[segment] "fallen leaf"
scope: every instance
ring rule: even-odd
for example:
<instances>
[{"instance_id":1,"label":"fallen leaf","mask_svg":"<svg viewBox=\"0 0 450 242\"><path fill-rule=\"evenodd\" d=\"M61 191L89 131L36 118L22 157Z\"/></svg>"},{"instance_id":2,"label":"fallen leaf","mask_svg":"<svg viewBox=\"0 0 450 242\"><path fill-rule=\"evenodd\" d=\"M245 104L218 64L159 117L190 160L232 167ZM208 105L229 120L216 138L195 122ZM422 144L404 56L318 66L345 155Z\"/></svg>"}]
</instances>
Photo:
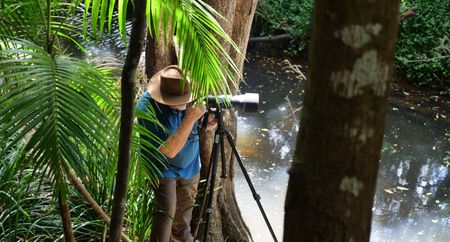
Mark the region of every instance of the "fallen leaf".
<instances>
[{"instance_id":1,"label":"fallen leaf","mask_svg":"<svg viewBox=\"0 0 450 242\"><path fill-rule=\"evenodd\" d=\"M394 194L394 192L390 189L384 189L385 192L390 194Z\"/></svg>"}]
</instances>

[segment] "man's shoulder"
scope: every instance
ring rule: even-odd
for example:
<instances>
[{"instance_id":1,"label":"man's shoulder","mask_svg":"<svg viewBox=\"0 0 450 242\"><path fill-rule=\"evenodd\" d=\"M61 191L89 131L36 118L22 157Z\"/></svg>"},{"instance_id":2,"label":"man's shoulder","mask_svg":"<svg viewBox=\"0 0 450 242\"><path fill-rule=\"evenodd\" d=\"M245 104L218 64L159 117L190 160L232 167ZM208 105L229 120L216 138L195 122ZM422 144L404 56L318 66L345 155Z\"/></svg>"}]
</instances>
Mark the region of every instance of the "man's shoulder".
<instances>
[{"instance_id":1,"label":"man's shoulder","mask_svg":"<svg viewBox=\"0 0 450 242\"><path fill-rule=\"evenodd\" d=\"M136 106L139 109L143 111L154 110L154 111L158 116L158 114L162 115L163 114L166 116L171 114L170 109L168 106L157 102L156 100L152 98L150 94L146 91L144 93L139 99Z\"/></svg>"},{"instance_id":2,"label":"man's shoulder","mask_svg":"<svg viewBox=\"0 0 450 242\"><path fill-rule=\"evenodd\" d=\"M139 99L137 103L137 108L142 109L140 110L145 110L150 106L148 105L153 105L154 101L154 100L149 94L146 90L141 97Z\"/></svg>"}]
</instances>

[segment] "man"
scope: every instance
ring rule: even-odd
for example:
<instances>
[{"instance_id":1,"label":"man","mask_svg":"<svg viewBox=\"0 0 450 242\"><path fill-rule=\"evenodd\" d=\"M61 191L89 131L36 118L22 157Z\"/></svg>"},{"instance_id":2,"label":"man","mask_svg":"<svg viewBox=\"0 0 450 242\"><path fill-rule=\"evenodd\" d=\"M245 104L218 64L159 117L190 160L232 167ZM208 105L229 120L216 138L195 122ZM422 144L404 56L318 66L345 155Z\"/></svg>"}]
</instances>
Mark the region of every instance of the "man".
<instances>
[{"instance_id":1,"label":"man","mask_svg":"<svg viewBox=\"0 0 450 242\"><path fill-rule=\"evenodd\" d=\"M157 119L167 129L164 130L148 120L139 120L146 128L162 140L163 144L159 146L159 150L167 161L166 167L154 162L161 172L159 176L159 185L155 189L155 196L157 208L153 216L153 224L150 241L169 242L185 241L190 242L194 240L190 230L190 223L196 195L200 169L199 146L199 139L197 131L198 121L205 112L205 105L188 105L191 101L191 93L188 78L182 86L182 72L174 65L165 68L154 75L151 79L147 90L139 101L137 107L146 112L150 106L155 110ZM210 120L207 129L214 129L217 123L215 120ZM152 154L144 153L150 160L159 154ZM153 140L148 141L156 144Z\"/></svg>"}]
</instances>

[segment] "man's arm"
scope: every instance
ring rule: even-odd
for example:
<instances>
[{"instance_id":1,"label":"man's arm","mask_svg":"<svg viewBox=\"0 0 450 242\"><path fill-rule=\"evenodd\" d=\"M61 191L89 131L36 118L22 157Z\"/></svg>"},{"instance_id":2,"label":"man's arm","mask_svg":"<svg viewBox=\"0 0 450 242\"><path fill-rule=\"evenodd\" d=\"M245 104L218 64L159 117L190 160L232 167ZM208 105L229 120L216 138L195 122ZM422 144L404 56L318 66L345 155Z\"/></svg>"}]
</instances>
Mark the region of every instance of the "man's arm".
<instances>
[{"instance_id":1,"label":"man's arm","mask_svg":"<svg viewBox=\"0 0 450 242\"><path fill-rule=\"evenodd\" d=\"M159 151L163 154L169 158L174 158L181 150L184 146L192 130L193 126L198 119L202 116L205 111L205 107L195 105L193 106L187 107L185 116L181 122L180 125L176 131L168 137L168 139L160 146Z\"/></svg>"}]
</instances>

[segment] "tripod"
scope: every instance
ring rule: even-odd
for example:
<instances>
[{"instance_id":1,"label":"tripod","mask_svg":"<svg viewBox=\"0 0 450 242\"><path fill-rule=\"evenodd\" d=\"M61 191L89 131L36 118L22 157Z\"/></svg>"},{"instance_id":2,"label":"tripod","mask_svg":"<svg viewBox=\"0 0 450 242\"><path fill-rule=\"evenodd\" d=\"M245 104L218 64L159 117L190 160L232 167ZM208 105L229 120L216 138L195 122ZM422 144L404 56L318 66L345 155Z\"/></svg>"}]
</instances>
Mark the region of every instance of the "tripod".
<instances>
[{"instance_id":1,"label":"tripod","mask_svg":"<svg viewBox=\"0 0 450 242\"><path fill-rule=\"evenodd\" d=\"M222 109L219 104L218 107L213 111L209 110L205 116L203 122L203 128L205 128L208 120L208 115L214 114L218 122L218 125L214 135L214 141L212 149L209 168L207 172L205 189L200 209L199 220L194 229L194 237L197 237L199 226L202 221L202 217L203 213L206 213L204 233L203 242L207 242L208 231L210 218L212 211L213 197L218 164L219 146L220 144L221 159L222 171L221 178L226 178L226 168L224 144L224 136L227 138L228 142L232 149L233 154L236 158L249 187L270 232L275 242L278 241L276 237L260 201L260 196L256 191L244 166L240 156L236 148L233 137L224 127L223 122ZM206 211L205 209L206 201L207 202Z\"/></svg>"}]
</instances>

